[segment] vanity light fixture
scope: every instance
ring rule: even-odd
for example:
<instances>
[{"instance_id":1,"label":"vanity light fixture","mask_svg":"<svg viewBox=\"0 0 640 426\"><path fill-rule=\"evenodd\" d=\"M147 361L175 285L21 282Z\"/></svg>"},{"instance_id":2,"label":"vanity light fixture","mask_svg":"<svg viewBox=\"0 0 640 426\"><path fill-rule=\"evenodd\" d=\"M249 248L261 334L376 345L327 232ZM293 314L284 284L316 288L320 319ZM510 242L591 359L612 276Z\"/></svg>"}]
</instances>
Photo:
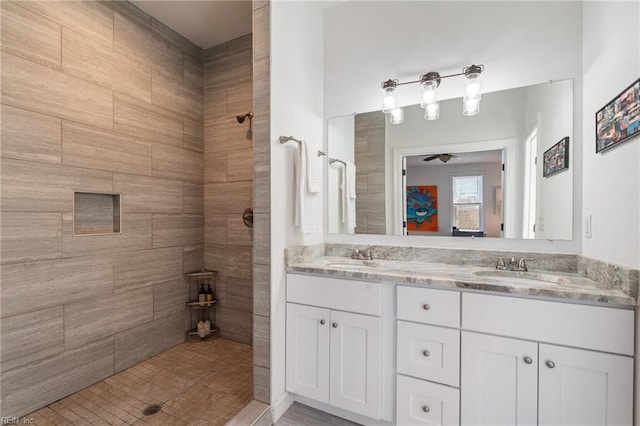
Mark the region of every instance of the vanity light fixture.
<instances>
[{"instance_id":1,"label":"vanity light fixture","mask_svg":"<svg viewBox=\"0 0 640 426\"><path fill-rule=\"evenodd\" d=\"M429 120L434 120L439 118L439 103L437 97L437 91L442 79L451 77L464 75L466 79L464 87L463 106L463 115L468 116L478 115L480 109L481 89L480 76L484 69L484 65L472 65L465 68L459 73L442 76L437 72L429 72L420 76L418 80L405 82L400 82L396 79L390 79L382 83L382 88L384 92L382 112L390 114L390 122L393 124L399 124L403 122L403 112L402 108L398 107L395 92L398 86L417 83L420 83L422 87L422 98L420 106L425 109L424 119Z\"/></svg>"},{"instance_id":2,"label":"vanity light fixture","mask_svg":"<svg viewBox=\"0 0 640 426\"><path fill-rule=\"evenodd\" d=\"M401 124L404 120L404 116L403 109L401 108L395 108L391 110L390 115L390 122L393 124Z\"/></svg>"},{"instance_id":3,"label":"vanity light fixture","mask_svg":"<svg viewBox=\"0 0 640 426\"><path fill-rule=\"evenodd\" d=\"M382 87L384 92L383 99L383 113L391 113L392 110L396 109L397 101L394 93L396 89L398 84L398 80L391 80L391 79L382 83Z\"/></svg>"}]
</instances>

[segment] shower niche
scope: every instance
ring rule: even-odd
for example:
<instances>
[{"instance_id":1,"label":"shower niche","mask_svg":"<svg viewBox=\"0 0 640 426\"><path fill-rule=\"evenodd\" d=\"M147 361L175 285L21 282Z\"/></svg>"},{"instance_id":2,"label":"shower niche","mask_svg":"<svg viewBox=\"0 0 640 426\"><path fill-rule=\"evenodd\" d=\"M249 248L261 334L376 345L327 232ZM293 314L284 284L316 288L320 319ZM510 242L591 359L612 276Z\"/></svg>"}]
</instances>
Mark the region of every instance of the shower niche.
<instances>
[{"instance_id":1,"label":"shower niche","mask_svg":"<svg viewBox=\"0 0 640 426\"><path fill-rule=\"evenodd\" d=\"M121 194L78 192L74 192L73 215L73 230L74 236L120 234L122 229Z\"/></svg>"}]
</instances>

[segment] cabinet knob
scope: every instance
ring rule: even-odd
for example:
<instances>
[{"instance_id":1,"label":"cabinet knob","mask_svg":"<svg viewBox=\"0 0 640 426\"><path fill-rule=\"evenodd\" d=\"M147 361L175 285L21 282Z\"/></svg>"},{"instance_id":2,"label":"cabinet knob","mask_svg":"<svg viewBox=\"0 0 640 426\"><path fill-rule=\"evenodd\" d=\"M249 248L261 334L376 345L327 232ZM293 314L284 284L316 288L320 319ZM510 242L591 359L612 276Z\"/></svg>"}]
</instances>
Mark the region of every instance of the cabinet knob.
<instances>
[{"instance_id":1,"label":"cabinet knob","mask_svg":"<svg viewBox=\"0 0 640 426\"><path fill-rule=\"evenodd\" d=\"M338 326L338 323L334 322L333 324L332 322L332 327L335 328L339 327Z\"/></svg>"},{"instance_id":2,"label":"cabinet knob","mask_svg":"<svg viewBox=\"0 0 640 426\"><path fill-rule=\"evenodd\" d=\"M546 366L551 369L556 367L554 366L556 366L554 362L550 360L549 360L545 362Z\"/></svg>"},{"instance_id":3,"label":"cabinet knob","mask_svg":"<svg viewBox=\"0 0 640 426\"><path fill-rule=\"evenodd\" d=\"M532 364L533 361L531 357L527 356L526 355L523 359L526 365L527 364Z\"/></svg>"},{"instance_id":4,"label":"cabinet knob","mask_svg":"<svg viewBox=\"0 0 640 426\"><path fill-rule=\"evenodd\" d=\"M422 354L424 357L428 357L430 356L430 352L428 350L424 350L423 349Z\"/></svg>"},{"instance_id":5,"label":"cabinet knob","mask_svg":"<svg viewBox=\"0 0 640 426\"><path fill-rule=\"evenodd\" d=\"M423 304L422 307L423 309L428 311L429 309L430 311L430 305L428 304Z\"/></svg>"},{"instance_id":6,"label":"cabinet knob","mask_svg":"<svg viewBox=\"0 0 640 426\"><path fill-rule=\"evenodd\" d=\"M426 405L425 404L422 408L423 412L428 413L430 412L430 408Z\"/></svg>"},{"instance_id":7,"label":"cabinet knob","mask_svg":"<svg viewBox=\"0 0 640 426\"><path fill-rule=\"evenodd\" d=\"M321 321L320 319L320 324L323 325L325 325L326 322L323 318Z\"/></svg>"}]
</instances>

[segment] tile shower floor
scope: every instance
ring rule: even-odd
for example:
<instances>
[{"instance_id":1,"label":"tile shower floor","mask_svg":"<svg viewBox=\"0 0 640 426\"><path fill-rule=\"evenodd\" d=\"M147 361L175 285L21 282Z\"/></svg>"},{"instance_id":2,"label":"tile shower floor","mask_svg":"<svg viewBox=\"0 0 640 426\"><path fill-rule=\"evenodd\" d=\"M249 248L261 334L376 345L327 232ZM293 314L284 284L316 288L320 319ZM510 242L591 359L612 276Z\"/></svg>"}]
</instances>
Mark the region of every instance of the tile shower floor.
<instances>
[{"instance_id":1,"label":"tile shower floor","mask_svg":"<svg viewBox=\"0 0 640 426\"><path fill-rule=\"evenodd\" d=\"M37 425L165 425L169 426L186 425L223 425L252 400L252 347L247 345L220 338L199 342L186 342L117 374L45 407L25 417ZM161 404L161 411L151 416L143 416L143 409L152 404Z\"/></svg>"}]
</instances>

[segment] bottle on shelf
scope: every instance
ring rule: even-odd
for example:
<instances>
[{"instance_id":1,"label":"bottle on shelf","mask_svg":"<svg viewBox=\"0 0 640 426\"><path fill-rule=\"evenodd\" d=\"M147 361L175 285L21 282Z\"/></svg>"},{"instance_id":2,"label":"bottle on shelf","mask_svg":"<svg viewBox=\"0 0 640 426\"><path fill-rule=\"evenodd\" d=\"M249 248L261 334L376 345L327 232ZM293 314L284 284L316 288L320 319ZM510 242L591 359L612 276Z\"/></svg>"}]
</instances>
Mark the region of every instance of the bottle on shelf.
<instances>
[{"instance_id":1,"label":"bottle on shelf","mask_svg":"<svg viewBox=\"0 0 640 426\"><path fill-rule=\"evenodd\" d=\"M207 295L206 291L204 287L204 283L202 284L198 294L198 301L200 306L205 306L207 303Z\"/></svg>"},{"instance_id":2,"label":"bottle on shelf","mask_svg":"<svg viewBox=\"0 0 640 426\"><path fill-rule=\"evenodd\" d=\"M211 288L211 284L209 284L207 285L206 294L206 298L207 306L211 306L213 301L213 292Z\"/></svg>"},{"instance_id":3,"label":"bottle on shelf","mask_svg":"<svg viewBox=\"0 0 640 426\"><path fill-rule=\"evenodd\" d=\"M206 336L207 335L211 334L211 322L208 320L207 319L204 323L204 328Z\"/></svg>"},{"instance_id":4,"label":"bottle on shelf","mask_svg":"<svg viewBox=\"0 0 640 426\"><path fill-rule=\"evenodd\" d=\"M199 321L197 325L197 332L199 337L202 338L206 337L208 334L206 330L206 323L203 321Z\"/></svg>"}]
</instances>

